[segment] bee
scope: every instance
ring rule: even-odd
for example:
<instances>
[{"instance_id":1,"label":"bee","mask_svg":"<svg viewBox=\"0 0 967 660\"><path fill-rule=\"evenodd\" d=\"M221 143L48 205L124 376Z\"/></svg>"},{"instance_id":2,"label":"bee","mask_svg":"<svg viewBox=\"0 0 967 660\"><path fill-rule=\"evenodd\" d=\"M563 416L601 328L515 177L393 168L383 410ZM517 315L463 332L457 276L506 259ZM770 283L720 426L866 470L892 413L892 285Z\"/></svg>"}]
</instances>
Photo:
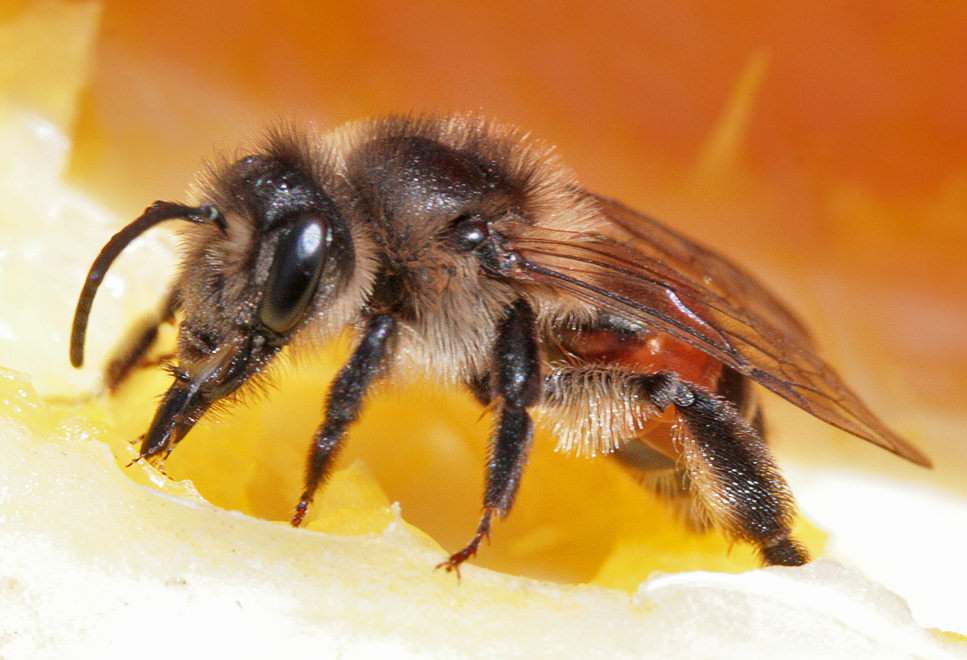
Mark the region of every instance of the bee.
<instances>
[{"instance_id":1,"label":"bee","mask_svg":"<svg viewBox=\"0 0 967 660\"><path fill-rule=\"evenodd\" d=\"M105 383L113 391L146 356L162 323L180 319L173 378L142 440L138 459L163 460L210 409L262 378L279 352L318 345L351 328L354 350L330 386L322 422L311 440L303 490L290 522L298 527L332 466L373 384L413 370L445 384L465 387L494 413L482 513L472 539L441 565L451 571L475 554L494 521L511 511L538 422L554 430L562 448L581 454L610 454L688 514L695 528L716 527L734 540L751 543L767 565L802 565L810 558L790 532L796 504L768 448L753 386L756 382L816 417L924 467L931 464L921 452L883 425L819 355L804 325L768 289L727 259L621 203L587 191L550 148L509 126L475 115L376 118L317 135L286 127L269 132L252 154L210 167L200 178L195 205L158 201L108 241L91 267L74 315L70 350L72 365L81 367L88 319L96 290L115 257L138 235L167 219L185 219L180 269L158 312L145 321L109 362Z\"/></svg>"}]
</instances>

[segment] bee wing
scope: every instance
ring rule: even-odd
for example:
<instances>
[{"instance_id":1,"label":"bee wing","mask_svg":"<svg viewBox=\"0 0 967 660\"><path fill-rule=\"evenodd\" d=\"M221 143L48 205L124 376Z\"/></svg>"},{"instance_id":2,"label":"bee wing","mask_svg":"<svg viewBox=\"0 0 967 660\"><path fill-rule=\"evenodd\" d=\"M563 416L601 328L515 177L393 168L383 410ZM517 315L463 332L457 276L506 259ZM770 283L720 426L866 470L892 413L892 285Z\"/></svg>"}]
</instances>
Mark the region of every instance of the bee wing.
<instances>
[{"instance_id":1,"label":"bee wing","mask_svg":"<svg viewBox=\"0 0 967 660\"><path fill-rule=\"evenodd\" d=\"M915 463L929 467L930 461L917 449L888 429L861 401L819 355L802 323L772 294L747 273L714 252L615 201L584 192L600 209L600 223L593 233L568 232L532 226L512 239L512 249L521 257L517 276L570 294L627 321L664 332L702 350L822 420L865 439Z\"/></svg>"}]
</instances>

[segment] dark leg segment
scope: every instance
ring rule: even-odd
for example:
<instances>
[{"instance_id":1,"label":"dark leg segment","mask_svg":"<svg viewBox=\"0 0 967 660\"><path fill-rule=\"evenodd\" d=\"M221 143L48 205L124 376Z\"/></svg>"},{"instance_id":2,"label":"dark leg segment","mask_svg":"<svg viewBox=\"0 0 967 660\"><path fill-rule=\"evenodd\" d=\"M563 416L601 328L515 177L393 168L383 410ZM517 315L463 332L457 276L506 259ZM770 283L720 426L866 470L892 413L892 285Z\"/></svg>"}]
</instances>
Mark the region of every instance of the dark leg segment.
<instances>
[{"instance_id":1,"label":"dark leg segment","mask_svg":"<svg viewBox=\"0 0 967 660\"><path fill-rule=\"evenodd\" d=\"M808 561L808 553L790 536L795 507L789 487L776 466L762 436L762 419L755 407L748 406L752 420L747 422L735 405L725 398L684 382L674 374L666 372L630 375L620 372L601 372L601 378L613 382L615 396L639 396L662 411L672 404L684 426L676 450L680 459L673 461L636 442L630 442L618 451L616 458L654 481L660 492L673 498L692 499L700 509L691 513L700 528L707 522L721 529L733 538L757 545L765 564L800 565ZM580 400L581 393L569 393L568 389L582 386L590 381L581 369L559 371L545 381L543 396L545 404L561 405L561 401ZM660 480L664 476L670 477L677 490L665 490L669 482ZM741 403L747 399L735 397Z\"/></svg>"},{"instance_id":2,"label":"dark leg segment","mask_svg":"<svg viewBox=\"0 0 967 660\"><path fill-rule=\"evenodd\" d=\"M448 570L459 570L459 565L476 554L480 542L489 535L492 515L496 514L502 518L507 515L513 503L534 433L534 426L527 409L539 400L542 385L534 313L526 302L519 300L510 306L507 318L500 327L494 350L495 391L499 399L499 416L486 469L487 483L484 500L484 509L474 537L465 547L440 565Z\"/></svg>"},{"instance_id":3,"label":"dark leg segment","mask_svg":"<svg viewBox=\"0 0 967 660\"><path fill-rule=\"evenodd\" d=\"M159 327L164 323L174 322L174 316L180 305L179 299L176 293L172 292L167 295L159 311L145 317L127 334L124 340L115 350L105 370L105 384L110 393L119 388L135 369L145 363L144 357L154 344L157 338Z\"/></svg>"},{"instance_id":4,"label":"dark leg segment","mask_svg":"<svg viewBox=\"0 0 967 660\"><path fill-rule=\"evenodd\" d=\"M391 315L379 315L371 319L359 344L347 363L338 374L331 387L326 406L325 420L315 433L309 455L304 491L291 519L291 524L296 527L300 525L316 491L328 473L348 427L357 417L365 395L389 352L390 345L395 336L396 322Z\"/></svg>"},{"instance_id":5,"label":"dark leg segment","mask_svg":"<svg viewBox=\"0 0 967 660\"><path fill-rule=\"evenodd\" d=\"M699 533L706 531L712 522L703 501L696 489L684 461L671 459L651 448L643 442L627 442L613 454L617 460L630 469L643 486L656 493L672 507L689 527ZM724 367L715 392L727 405L731 405L752 428L754 436L764 441L764 426L761 410L750 380L729 367ZM690 427L683 425L678 430L678 446L682 448L695 447L695 439L683 435L691 432ZM654 387L648 383L645 388ZM669 429L662 432L674 432Z\"/></svg>"},{"instance_id":6,"label":"dark leg segment","mask_svg":"<svg viewBox=\"0 0 967 660\"><path fill-rule=\"evenodd\" d=\"M699 388L682 383L674 400L678 413L688 426L688 432L683 435L685 445L682 449L685 467L695 488L696 495L715 523L732 536L757 545L765 563L772 565L802 565L808 561L808 555L799 543L790 537L795 508L791 493L762 438L731 404L724 399Z\"/></svg>"}]
</instances>

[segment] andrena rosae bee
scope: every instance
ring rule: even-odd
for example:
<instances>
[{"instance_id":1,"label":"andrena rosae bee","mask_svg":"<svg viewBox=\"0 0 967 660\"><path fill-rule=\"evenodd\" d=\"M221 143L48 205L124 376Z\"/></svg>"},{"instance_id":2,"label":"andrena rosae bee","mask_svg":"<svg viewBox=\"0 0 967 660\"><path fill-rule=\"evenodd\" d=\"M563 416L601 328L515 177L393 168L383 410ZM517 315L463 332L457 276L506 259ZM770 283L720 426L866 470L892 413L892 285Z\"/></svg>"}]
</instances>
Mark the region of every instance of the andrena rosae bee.
<instances>
[{"instance_id":1,"label":"andrena rosae bee","mask_svg":"<svg viewBox=\"0 0 967 660\"><path fill-rule=\"evenodd\" d=\"M517 130L471 114L446 117L387 117L348 125L329 134L307 135L288 127L270 132L253 154L212 168L202 179L196 205L157 202L107 243L91 268L78 302L71 337L71 362L81 366L87 321L95 293L111 263L130 241L154 225L172 218L187 219L181 269L160 309L110 361L106 380L115 389L149 351L161 323L181 318L172 381L140 446L140 459L164 458L210 408L261 376L282 348L329 340L349 326L355 331L354 351L331 385L323 419L310 446L305 487L290 522L298 527L358 414L372 383L414 369L445 383L464 386L495 411L483 511L473 539L441 565L454 569L475 554L495 515L504 518L512 507L533 436L534 416L555 430L563 446L583 454L610 453L688 511L693 524L717 526L732 538L756 545L765 564L800 565L809 557L790 533L795 503L767 447L751 383L758 383L820 419L926 467L929 459L882 424L818 354L802 324L762 284L714 252L616 201L585 191L550 149Z\"/></svg>"}]
</instances>

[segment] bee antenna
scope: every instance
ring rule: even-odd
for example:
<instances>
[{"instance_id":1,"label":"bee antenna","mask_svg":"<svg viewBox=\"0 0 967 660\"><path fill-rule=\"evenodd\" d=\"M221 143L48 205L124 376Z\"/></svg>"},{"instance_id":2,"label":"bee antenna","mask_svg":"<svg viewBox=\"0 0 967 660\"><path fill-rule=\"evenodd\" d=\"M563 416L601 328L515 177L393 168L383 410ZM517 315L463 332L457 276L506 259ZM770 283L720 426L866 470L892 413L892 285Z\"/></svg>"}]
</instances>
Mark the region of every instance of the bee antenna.
<instances>
[{"instance_id":1,"label":"bee antenna","mask_svg":"<svg viewBox=\"0 0 967 660\"><path fill-rule=\"evenodd\" d=\"M115 234L102 249L90 269L79 297L73 320L70 341L70 359L73 366L77 369L83 365L84 347L88 320L94 297L107 271L113 262L128 244L147 230L166 220L179 218L198 223L212 222L225 234L228 227L223 215L213 205L188 206L166 201L157 201L146 209L142 215Z\"/></svg>"}]
</instances>

